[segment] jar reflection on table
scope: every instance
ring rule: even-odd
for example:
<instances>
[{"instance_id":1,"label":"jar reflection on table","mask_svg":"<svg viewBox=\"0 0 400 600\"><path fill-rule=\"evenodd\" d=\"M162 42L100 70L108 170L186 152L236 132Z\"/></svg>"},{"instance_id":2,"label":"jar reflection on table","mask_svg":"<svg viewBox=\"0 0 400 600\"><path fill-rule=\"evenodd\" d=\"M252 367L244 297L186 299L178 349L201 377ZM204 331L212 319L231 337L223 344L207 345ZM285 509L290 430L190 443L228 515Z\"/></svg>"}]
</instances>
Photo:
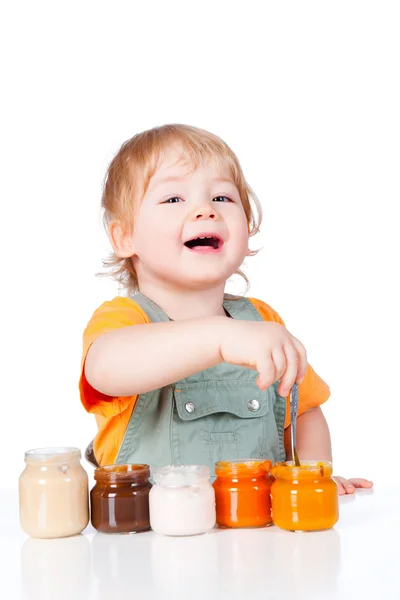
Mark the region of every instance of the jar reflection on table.
<instances>
[{"instance_id":1,"label":"jar reflection on table","mask_svg":"<svg viewBox=\"0 0 400 600\"><path fill-rule=\"evenodd\" d=\"M96 600L115 600L135 598L153 598L155 587L152 577L151 563L149 559L151 552L151 539L155 535L151 532L145 532L137 536L123 535L106 535L96 532L92 539L92 558L96 589ZM136 591L133 596L133 589Z\"/></svg>"},{"instance_id":2,"label":"jar reflection on table","mask_svg":"<svg viewBox=\"0 0 400 600\"><path fill-rule=\"evenodd\" d=\"M87 526L89 519L88 477L80 462L81 454L79 449L64 447L52 447L30 450L25 453L26 466L19 479L19 491L20 521L22 529L30 536L38 538L50 538L65 537L81 533Z\"/></svg>"},{"instance_id":3,"label":"jar reflection on table","mask_svg":"<svg viewBox=\"0 0 400 600\"><path fill-rule=\"evenodd\" d=\"M337 597L337 583L341 568L341 543L340 534L334 528L320 532L316 535L306 532L293 535L291 533L279 530L273 540L273 555L271 559L271 565L280 583L280 592L283 598L303 597L312 600L328 599Z\"/></svg>"},{"instance_id":4,"label":"jar reflection on table","mask_svg":"<svg viewBox=\"0 0 400 600\"><path fill-rule=\"evenodd\" d=\"M291 462L277 463L272 469L272 474L276 479L271 488L272 510L273 523L283 529L293 531L316 531L328 529L334 526L338 520L339 516L338 493L337 486L332 477L332 464L327 461L313 461L303 462L300 467Z\"/></svg>"},{"instance_id":5,"label":"jar reflection on table","mask_svg":"<svg viewBox=\"0 0 400 600\"><path fill-rule=\"evenodd\" d=\"M219 576L219 567L217 553L217 530L213 529L209 533L199 536L165 536L153 535L151 541L151 554L152 576L160 586L166 585L171 589L179 587L182 591L185 587L188 591L188 599L194 592L194 588L203 590L206 585L209 592L205 597L211 597L210 580Z\"/></svg>"},{"instance_id":6,"label":"jar reflection on table","mask_svg":"<svg viewBox=\"0 0 400 600\"><path fill-rule=\"evenodd\" d=\"M27 600L88 600L91 596L91 552L90 541L86 535L80 535L59 539L40 539L28 538L23 545L21 551L21 578L23 597Z\"/></svg>"},{"instance_id":7,"label":"jar reflection on table","mask_svg":"<svg viewBox=\"0 0 400 600\"><path fill-rule=\"evenodd\" d=\"M224 597L234 600L245 600L253 598L280 598L279 589L274 592L273 548L274 542L274 534L277 530L273 527L252 529L251 528L218 530L217 543L218 563L220 579L223 583Z\"/></svg>"},{"instance_id":8,"label":"jar reflection on table","mask_svg":"<svg viewBox=\"0 0 400 600\"><path fill-rule=\"evenodd\" d=\"M150 529L149 510L149 494L151 487L149 480L150 470L148 465L141 464L137 465L132 464L128 465L116 465L100 467L96 469L94 474L95 484L91 491L91 521L94 528L103 533L135 533Z\"/></svg>"},{"instance_id":9,"label":"jar reflection on table","mask_svg":"<svg viewBox=\"0 0 400 600\"><path fill-rule=\"evenodd\" d=\"M262 527L272 524L270 492L272 481L269 474L272 464L267 460L243 459L239 460L217 462L215 466L216 479L213 485L216 494L217 524L224 527L234 528L255 527Z\"/></svg>"}]
</instances>

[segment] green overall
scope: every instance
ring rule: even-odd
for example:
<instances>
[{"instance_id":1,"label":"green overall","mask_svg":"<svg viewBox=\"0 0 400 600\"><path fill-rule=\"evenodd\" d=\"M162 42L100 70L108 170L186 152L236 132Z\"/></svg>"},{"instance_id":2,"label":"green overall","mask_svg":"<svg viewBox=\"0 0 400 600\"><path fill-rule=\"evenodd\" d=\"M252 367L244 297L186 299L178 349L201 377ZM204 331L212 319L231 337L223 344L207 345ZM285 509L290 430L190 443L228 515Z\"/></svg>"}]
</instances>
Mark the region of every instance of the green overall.
<instances>
[{"instance_id":1,"label":"green overall","mask_svg":"<svg viewBox=\"0 0 400 600\"><path fill-rule=\"evenodd\" d=\"M217 461L237 459L255 458L270 459L273 463L286 459L283 438L286 409L286 399L277 394L278 383L273 384L266 391L261 391L256 384L258 372L224 362L162 388L142 394L138 397L116 460L116 464L145 463L155 466L171 464L196 464L207 465L214 477L214 466ZM225 294L223 307L231 318L250 321L263 321L261 316L250 301L245 298L236 299ZM138 292L132 298L144 311L152 322L168 322L169 318L158 305ZM195 349L196 342L194 338L193 343Z\"/></svg>"}]
</instances>

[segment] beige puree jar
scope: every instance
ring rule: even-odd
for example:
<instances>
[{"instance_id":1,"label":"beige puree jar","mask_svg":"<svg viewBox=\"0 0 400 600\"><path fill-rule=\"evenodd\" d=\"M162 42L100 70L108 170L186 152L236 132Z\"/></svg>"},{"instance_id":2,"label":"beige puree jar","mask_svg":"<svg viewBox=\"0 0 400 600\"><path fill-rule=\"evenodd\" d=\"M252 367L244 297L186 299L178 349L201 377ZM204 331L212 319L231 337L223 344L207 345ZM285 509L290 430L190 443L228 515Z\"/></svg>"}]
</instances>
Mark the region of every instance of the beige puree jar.
<instances>
[{"instance_id":1,"label":"beige puree jar","mask_svg":"<svg viewBox=\"0 0 400 600\"><path fill-rule=\"evenodd\" d=\"M22 528L29 536L37 538L54 538L71 536L80 533L86 528L89 519L88 498L88 477L80 462L81 454L80 450L76 448L62 447L58 448L45 448L30 450L25 453L25 459L26 467L19 479L20 524Z\"/></svg>"}]
</instances>

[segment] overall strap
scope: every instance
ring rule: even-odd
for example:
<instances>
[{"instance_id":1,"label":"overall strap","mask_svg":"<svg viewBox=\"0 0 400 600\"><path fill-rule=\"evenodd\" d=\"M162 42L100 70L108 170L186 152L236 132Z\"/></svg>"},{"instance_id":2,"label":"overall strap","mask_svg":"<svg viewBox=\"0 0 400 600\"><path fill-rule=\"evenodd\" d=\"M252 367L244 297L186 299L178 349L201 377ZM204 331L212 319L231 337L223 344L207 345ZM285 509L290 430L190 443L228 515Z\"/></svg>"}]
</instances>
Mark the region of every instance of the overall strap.
<instances>
[{"instance_id":1,"label":"overall strap","mask_svg":"<svg viewBox=\"0 0 400 600\"><path fill-rule=\"evenodd\" d=\"M224 297L224 301L223 305L226 310L231 316L233 318L238 320L257 321L263 321L263 320L260 314L249 299L244 297L236 297L225 293Z\"/></svg>"},{"instance_id":2,"label":"overall strap","mask_svg":"<svg viewBox=\"0 0 400 600\"><path fill-rule=\"evenodd\" d=\"M236 297L225 293L223 305L225 309L233 319L253 321L263 321L263 320L260 314L248 298L242 297ZM142 308L152 322L169 322L170 320L167 314L153 301L142 293L138 292L130 298Z\"/></svg>"},{"instance_id":3,"label":"overall strap","mask_svg":"<svg viewBox=\"0 0 400 600\"><path fill-rule=\"evenodd\" d=\"M170 320L164 311L154 302L142 293L139 292L130 297L132 300L142 308L152 322L169 322Z\"/></svg>"}]
</instances>

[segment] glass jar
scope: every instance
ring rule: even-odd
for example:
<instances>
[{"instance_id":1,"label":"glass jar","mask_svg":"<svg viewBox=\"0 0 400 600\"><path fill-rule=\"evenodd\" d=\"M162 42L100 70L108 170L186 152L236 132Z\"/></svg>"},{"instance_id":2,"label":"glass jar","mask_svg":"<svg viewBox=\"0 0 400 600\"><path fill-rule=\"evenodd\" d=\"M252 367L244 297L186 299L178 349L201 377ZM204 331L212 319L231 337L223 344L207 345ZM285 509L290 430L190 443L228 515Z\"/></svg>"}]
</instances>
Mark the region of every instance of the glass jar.
<instances>
[{"instance_id":1,"label":"glass jar","mask_svg":"<svg viewBox=\"0 0 400 600\"><path fill-rule=\"evenodd\" d=\"M149 480L150 470L147 464L128 464L126 465L116 465L100 467L95 470L94 476L96 483L91 492L91 521L94 528L103 533L135 533L150 529L149 512L149 494L151 487Z\"/></svg>"},{"instance_id":2,"label":"glass jar","mask_svg":"<svg viewBox=\"0 0 400 600\"><path fill-rule=\"evenodd\" d=\"M30 450L25 453L25 460L26 466L19 479L19 503L21 528L30 536L37 538L55 538L71 536L81 533L87 526L89 519L88 492L88 477L80 462L81 454L80 449L64 447L58 448L53 447Z\"/></svg>"},{"instance_id":3,"label":"glass jar","mask_svg":"<svg viewBox=\"0 0 400 600\"><path fill-rule=\"evenodd\" d=\"M338 520L338 493L337 486L332 477L332 464L327 461L310 461L302 463L300 467L296 467L292 461L277 463L272 470L272 474L276 479L271 488L273 522L280 528L292 531L318 531L332 528Z\"/></svg>"},{"instance_id":4,"label":"glass jar","mask_svg":"<svg viewBox=\"0 0 400 600\"><path fill-rule=\"evenodd\" d=\"M270 492L272 481L269 473L272 465L269 460L239 459L241 460L217 462L215 466L216 479L213 485L215 490L216 498L217 525L231 528L260 527L272 524Z\"/></svg>"},{"instance_id":5,"label":"glass jar","mask_svg":"<svg viewBox=\"0 0 400 600\"><path fill-rule=\"evenodd\" d=\"M216 518L214 490L210 482L210 470L207 466L187 465L180 466L169 466L152 469L153 487L150 493L150 520L152 529L156 532L164 535L179 536L194 535L208 532L214 527Z\"/></svg>"}]
</instances>

